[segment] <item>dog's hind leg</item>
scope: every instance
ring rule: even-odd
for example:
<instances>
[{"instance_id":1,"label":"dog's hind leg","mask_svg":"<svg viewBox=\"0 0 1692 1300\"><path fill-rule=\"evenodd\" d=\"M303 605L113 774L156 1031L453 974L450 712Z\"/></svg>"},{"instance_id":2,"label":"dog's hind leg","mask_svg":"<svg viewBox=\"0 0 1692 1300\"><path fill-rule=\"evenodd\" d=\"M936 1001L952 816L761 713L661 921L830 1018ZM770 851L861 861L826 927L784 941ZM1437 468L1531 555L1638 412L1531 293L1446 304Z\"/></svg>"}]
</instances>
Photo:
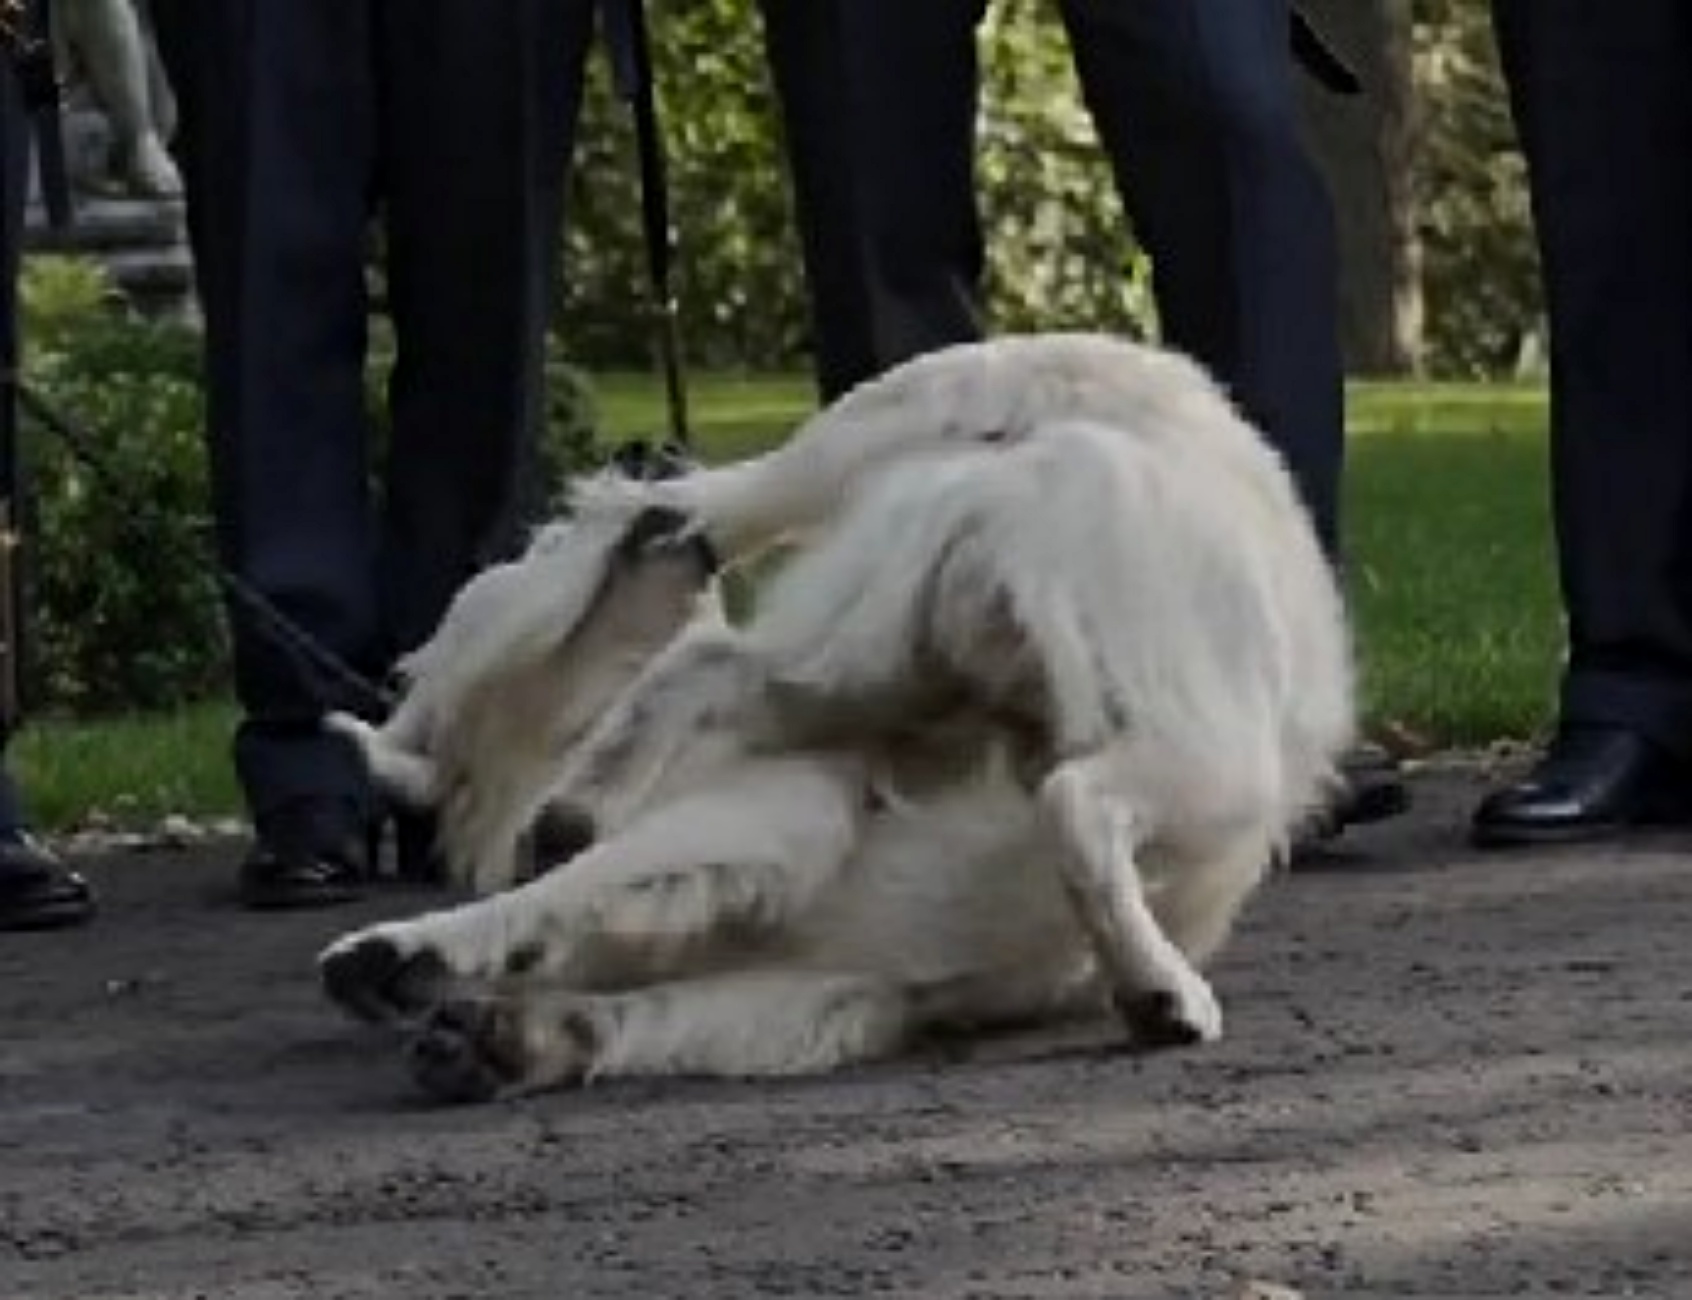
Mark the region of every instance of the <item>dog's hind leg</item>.
<instances>
[{"instance_id":1,"label":"dog's hind leg","mask_svg":"<svg viewBox=\"0 0 1692 1300\"><path fill-rule=\"evenodd\" d=\"M1019 964L1015 969L985 970L911 984L906 990L913 1028L922 1034L962 1035L1033 1026L1082 1014L1095 1014L1102 1009L1095 964L1090 955L1071 962Z\"/></svg>"},{"instance_id":2,"label":"dog's hind leg","mask_svg":"<svg viewBox=\"0 0 1692 1300\"><path fill-rule=\"evenodd\" d=\"M1177 1046L1218 1039L1222 1026L1221 1009L1208 983L1161 927L1147 899L1146 888L1136 860L1136 851L1147 834L1149 809L1135 806L1132 783L1122 778L1135 765L1132 754L1109 748L1093 755L1061 763L1041 784L1039 806L1055 837L1063 880L1080 922L1090 938L1113 1001L1136 1041L1151 1047Z\"/></svg>"},{"instance_id":3,"label":"dog's hind leg","mask_svg":"<svg viewBox=\"0 0 1692 1300\"><path fill-rule=\"evenodd\" d=\"M440 1101L476 1101L564 1086L601 1077L643 1075L773 1076L817 1073L889 1055L904 1045L911 1021L904 995L889 982L856 975L770 969L706 977L608 995L539 988L445 1003L427 1019L410 1046L412 1076L426 1092Z\"/></svg>"},{"instance_id":4,"label":"dog's hind leg","mask_svg":"<svg viewBox=\"0 0 1692 1300\"><path fill-rule=\"evenodd\" d=\"M376 726L352 714L335 712L324 719L326 729L345 738L358 749L366 770L377 789L412 808L431 809L439 798L439 775L433 760L407 745L412 727L410 716L399 714L391 724Z\"/></svg>"},{"instance_id":5,"label":"dog's hind leg","mask_svg":"<svg viewBox=\"0 0 1692 1300\"><path fill-rule=\"evenodd\" d=\"M640 817L619 834L595 844L567 866L511 891L410 920L384 923L344 936L318 958L329 997L365 1018L380 1019L422 1010L429 1000L407 995L407 990L530 978L585 989L623 988L676 977L709 965L713 953L724 948L739 954L778 942L788 921L844 866L856 844L863 807L863 789L853 765L810 758L748 761L732 777Z\"/></svg>"},{"instance_id":6,"label":"dog's hind leg","mask_svg":"<svg viewBox=\"0 0 1692 1300\"><path fill-rule=\"evenodd\" d=\"M1277 852L1275 837L1260 826L1236 826L1214 835L1207 833L1179 851L1150 903L1165 933L1190 962L1202 966L1223 945L1243 904L1261 883Z\"/></svg>"}]
</instances>

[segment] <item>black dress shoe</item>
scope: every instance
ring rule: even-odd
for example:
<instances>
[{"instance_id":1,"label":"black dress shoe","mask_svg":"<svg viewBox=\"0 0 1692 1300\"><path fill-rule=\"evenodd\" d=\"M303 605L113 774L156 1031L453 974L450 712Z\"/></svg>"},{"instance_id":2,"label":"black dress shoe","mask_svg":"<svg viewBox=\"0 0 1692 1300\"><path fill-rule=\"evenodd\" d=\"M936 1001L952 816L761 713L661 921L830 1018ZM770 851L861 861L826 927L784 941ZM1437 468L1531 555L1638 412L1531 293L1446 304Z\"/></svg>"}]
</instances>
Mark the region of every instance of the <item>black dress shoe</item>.
<instances>
[{"instance_id":1,"label":"black dress shoe","mask_svg":"<svg viewBox=\"0 0 1692 1300\"><path fill-rule=\"evenodd\" d=\"M240 867L238 893L243 906L258 910L308 909L348 903L362 897L371 868L370 831L351 801L310 799L292 801L258 819L256 843Z\"/></svg>"},{"instance_id":2,"label":"black dress shoe","mask_svg":"<svg viewBox=\"0 0 1692 1300\"><path fill-rule=\"evenodd\" d=\"M1579 727L1566 729L1557 736L1542 759L1522 781L1491 793L1480 805L1473 818L1471 840L1481 848L1568 842L1598 838L1636 826L1685 822L1692 816L1692 780L1685 764L1640 734L1620 728Z\"/></svg>"},{"instance_id":3,"label":"black dress shoe","mask_svg":"<svg viewBox=\"0 0 1692 1300\"><path fill-rule=\"evenodd\" d=\"M1340 764L1343 786L1333 805L1332 815L1338 829L1376 822L1403 814L1410 808L1411 799L1398 760L1380 746L1366 743L1357 746L1343 757Z\"/></svg>"},{"instance_id":4,"label":"black dress shoe","mask_svg":"<svg viewBox=\"0 0 1692 1300\"><path fill-rule=\"evenodd\" d=\"M23 832L12 831L0 836L0 930L47 930L83 924L95 914L95 901L86 880L63 864L51 851Z\"/></svg>"},{"instance_id":5,"label":"black dress shoe","mask_svg":"<svg viewBox=\"0 0 1692 1300\"><path fill-rule=\"evenodd\" d=\"M1378 745L1364 743L1347 752L1339 763L1340 785L1326 806L1318 812L1301 838L1302 843L1310 845L1333 839L1349 827L1376 822L1403 814L1410 806L1411 798L1397 759Z\"/></svg>"},{"instance_id":6,"label":"black dress shoe","mask_svg":"<svg viewBox=\"0 0 1692 1300\"><path fill-rule=\"evenodd\" d=\"M437 823L433 814L398 808L392 815L394 830L395 874L402 881L418 884L439 885L447 881L447 869L437 847Z\"/></svg>"}]
</instances>

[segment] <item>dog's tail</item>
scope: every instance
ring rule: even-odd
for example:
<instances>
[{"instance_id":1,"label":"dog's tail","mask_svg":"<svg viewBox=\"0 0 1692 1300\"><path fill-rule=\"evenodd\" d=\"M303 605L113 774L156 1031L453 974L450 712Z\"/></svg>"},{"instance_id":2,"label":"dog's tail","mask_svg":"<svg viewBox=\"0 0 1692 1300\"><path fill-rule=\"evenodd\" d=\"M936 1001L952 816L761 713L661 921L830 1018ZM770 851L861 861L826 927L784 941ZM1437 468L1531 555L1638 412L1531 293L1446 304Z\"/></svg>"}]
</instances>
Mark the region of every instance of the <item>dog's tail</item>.
<instances>
[{"instance_id":1,"label":"dog's tail","mask_svg":"<svg viewBox=\"0 0 1692 1300\"><path fill-rule=\"evenodd\" d=\"M781 445L765 453L731 464L653 480L610 472L580 478L570 487L572 513L582 517L632 517L650 506L674 510L690 518L728 564L737 564L770 547L801 540L836 517L869 476L890 461L916 452L1018 442L1051 406L1114 404L1116 388L1107 382L1121 366L1179 365L1123 343L1084 335L960 344L925 354L864 382L803 421Z\"/></svg>"},{"instance_id":2,"label":"dog's tail","mask_svg":"<svg viewBox=\"0 0 1692 1300\"><path fill-rule=\"evenodd\" d=\"M689 522L676 541L700 537L729 565L741 563L789 536L806 518L807 500L794 500L782 470L783 453L776 451L726 466L698 469L674 478L652 480L629 478L613 470L578 477L567 488L571 517L599 522L613 532L651 510L674 512Z\"/></svg>"}]
</instances>

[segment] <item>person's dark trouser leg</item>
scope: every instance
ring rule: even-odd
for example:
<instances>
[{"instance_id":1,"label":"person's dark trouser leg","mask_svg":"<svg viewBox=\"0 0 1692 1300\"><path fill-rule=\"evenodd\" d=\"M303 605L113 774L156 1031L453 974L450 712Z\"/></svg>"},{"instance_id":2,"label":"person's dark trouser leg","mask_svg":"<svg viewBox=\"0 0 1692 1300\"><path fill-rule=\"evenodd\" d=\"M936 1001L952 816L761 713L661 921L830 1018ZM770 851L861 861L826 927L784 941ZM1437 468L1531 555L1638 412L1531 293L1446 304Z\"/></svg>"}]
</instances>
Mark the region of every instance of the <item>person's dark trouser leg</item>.
<instances>
[{"instance_id":1,"label":"person's dark trouser leg","mask_svg":"<svg viewBox=\"0 0 1692 1300\"><path fill-rule=\"evenodd\" d=\"M766 40L782 105L798 213L812 294L820 384L826 398L917 354L981 336L978 295L983 266L982 236L976 206L974 154L978 72L973 39L983 0L926 0L920 5L884 0L765 0Z\"/></svg>"},{"instance_id":2,"label":"person's dark trouser leg","mask_svg":"<svg viewBox=\"0 0 1692 1300\"><path fill-rule=\"evenodd\" d=\"M807 281L814 367L820 392L828 401L878 369L871 333L871 314L861 226L854 212L848 91L840 32L840 5L851 0L761 0L766 57L781 106L780 126Z\"/></svg>"},{"instance_id":3,"label":"person's dark trouser leg","mask_svg":"<svg viewBox=\"0 0 1692 1300\"><path fill-rule=\"evenodd\" d=\"M1692 15L1676 0L1637 0L1624 14L1589 0L1498 0L1496 11L1501 48L1530 172L1551 327L1553 485L1556 532L1570 643L1562 706L1566 723L1625 727L1692 758Z\"/></svg>"},{"instance_id":4,"label":"person's dark trouser leg","mask_svg":"<svg viewBox=\"0 0 1692 1300\"><path fill-rule=\"evenodd\" d=\"M543 354L573 131L594 18L591 0L505 0L492 8L475 0L380 0L382 191L386 204L390 301L397 339L383 540L383 623L388 655L404 654L428 637L456 589L478 569L509 554L544 502L544 485L535 482L535 445L542 419Z\"/></svg>"},{"instance_id":5,"label":"person's dark trouser leg","mask_svg":"<svg viewBox=\"0 0 1692 1300\"><path fill-rule=\"evenodd\" d=\"M178 92L190 231L205 318L208 439L220 546L225 563L329 649L364 670L378 666L375 566L366 461L364 260L375 157L375 82L368 0L219 0L155 0L153 7L167 66ZM260 830L268 814L293 802L365 799L363 775L350 749L322 732L318 720L327 708L364 705L272 640L239 607L232 608L237 692L246 715L236 739L236 763Z\"/></svg>"},{"instance_id":6,"label":"person's dark trouser leg","mask_svg":"<svg viewBox=\"0 0 1692 1300\"><path fill-rule=\"evenodd\" d=\"M0 767L0 844L19 834L26 822L19 792L14 779L5 767Z\"/></svg>"},{"instance_id":7,"label":"person's dark trouser leg","mask_svg":"<svg viewBox=\"0 0 1692 1300\"><path fill-rule=\"evenodd\" d=\"M1286 459L1331 555L1339 552L1339 491L1343 459L1343 370L1338 337L1336 251L1328 196L1298 131L1286 0L1135 0L1063 0L1062 8L1085 95L1140 238L1151 259L1164 340L1210 366Z\"/></svg>"},{"instance_id":8,"label":"person's dark trouser leg","mask_svg":"<svg viewBox=\"0 0 1692 1300\"><path fill-rule=\"evenodd\" d=\"M382 631L386 658L406 653L428 638L456 590L477 570L517 549L523 528L545 507L548 485L538 482L537 440L543 423L544 352L584 64L595 31L592 0L508 0L492 9L476 0L379 0L381 183L388 239L388 283L398 362L390 388L392 419L382 531ZM431 819L396 812L398 869L407 878L439 877Z\"/></svg>"},{"instance_id":9,"label":"person's dark trouser leg","mask_svg":"<svg viewBox=\"0 0 1692 1300\"><path fill-rule=\"evenodd\" d=\"M1495 847L1595 838L1643 822L1692 819L1692 403L1692 15L1675 0L1641 0L1622 13L1588 0L1495 0L1495 19L1512 107L1526 156L1546 293L1551 345L1551 446L1554 519L1569 638L1558 731L1539 763L1526 776L1491 793L1473 814L1475 843Z\"/></svg>"},{"instance_id":10,"label":"person's dark trouser leg","mask_svg":"<svg viewBox=\"0 0 1692 1300\"><path fill-rule=\"evenodd\" d=\"M18 278L21 268L22 240L30 155L27 120L19 86L9 63L0 56L0 368L13 377L20 360ZM9 382L0 394L0 494L10 510L14 527L20 516L21 461L18 442L19 412L15 391ZM24 614L17 601L19 582L14 571L13 591L4 594L13 606L4 612L15 629ZM4 646L15 681L22 666L17 660L21 645ZM0 761L11 738L9 730L0 731ZM17 719L0 719L0 728L10 728ZM15 823L15 816L6 818L6 826Z\"/></svg>"}]
</instances>

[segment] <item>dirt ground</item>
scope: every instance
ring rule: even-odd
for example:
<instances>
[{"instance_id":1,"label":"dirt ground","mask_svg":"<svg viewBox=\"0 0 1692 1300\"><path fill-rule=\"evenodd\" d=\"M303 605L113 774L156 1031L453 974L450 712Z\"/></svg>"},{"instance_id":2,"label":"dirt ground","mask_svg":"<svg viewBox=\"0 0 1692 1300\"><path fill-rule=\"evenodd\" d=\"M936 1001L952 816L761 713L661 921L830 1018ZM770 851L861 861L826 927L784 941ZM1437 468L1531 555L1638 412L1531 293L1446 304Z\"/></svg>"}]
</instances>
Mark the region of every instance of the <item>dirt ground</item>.
<instances>
[{"instance_id":1,"label":"dirt ground","mask_svg":"<svg viewBox=\"0 0 1692 1300\"><path fill-rule=\"evenodd\" d=\"M235 848L89 862L107 906L88 932L0 939L0 1298L24 1298L563 1297L1234 1297L1249 1278L1316 1296L1692 1295L1692 838L1666 837L1624 850L1478 858L1460 842L1477 776L1450 772L1420 779L1414 816L1355 838L1347 854L1272 882L1216 973L1230 1028L1218 1047L1147 1058L1109 1052L1109 1026L992 1044L962 1060L932 1056L819 1081L618 1083L496 1107L432 1110L413 1099L392 1040L341 1020L316 994L309 959L322 941L358 919L423 907L430 896L389 892L356 909L280 918L242 914L227 897Z\"/></svg>"}]
</instances>

